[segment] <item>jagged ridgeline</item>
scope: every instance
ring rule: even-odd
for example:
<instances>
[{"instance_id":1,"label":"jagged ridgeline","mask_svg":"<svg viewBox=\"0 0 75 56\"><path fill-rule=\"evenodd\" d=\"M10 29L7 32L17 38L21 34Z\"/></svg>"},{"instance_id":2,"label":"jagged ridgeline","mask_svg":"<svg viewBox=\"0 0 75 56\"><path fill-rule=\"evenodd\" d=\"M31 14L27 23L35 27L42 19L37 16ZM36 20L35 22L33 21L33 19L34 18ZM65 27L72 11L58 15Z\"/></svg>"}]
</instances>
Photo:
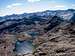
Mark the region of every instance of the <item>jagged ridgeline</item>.
<instances>
[{"instance_id":1,"label":"jagged ridgeline","mask_svg":"<svg viewBox=\"0 0 75 56\"><path fill-rule=\"evenodd\" d=\"M75 40L74 42L75 38L74 39L75 35L75 10L73 9L69 9L67 10L61 10L51 11L49 10L41 12L31 13L27 13L16 15L18 14L9 15L2 17L0 17L0 56L20 56L18 55L23 56L27 56L25 55L32 56L75 56Z\"/></svg>"}]
</instances>

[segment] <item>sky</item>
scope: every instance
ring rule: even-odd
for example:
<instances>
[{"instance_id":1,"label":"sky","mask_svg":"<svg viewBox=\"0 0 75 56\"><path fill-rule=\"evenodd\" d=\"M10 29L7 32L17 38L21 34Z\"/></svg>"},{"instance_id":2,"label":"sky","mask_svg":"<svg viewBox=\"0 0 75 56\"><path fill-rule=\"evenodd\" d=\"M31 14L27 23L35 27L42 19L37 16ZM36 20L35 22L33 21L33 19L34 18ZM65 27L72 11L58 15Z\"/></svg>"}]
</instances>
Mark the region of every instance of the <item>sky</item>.
<instances>
[{"instance_id":1,"label":"sky","mask_svg":"<svg viewBox=\"0 0 75 56\"><path fill-rule=\"evenodd\" d=\"M38 12L48 10L62 10L71 9L75 9L75 0L0 0L0 16L11 15L12 14L16 14L29 13Z\"/></svg>"}]
</instances>

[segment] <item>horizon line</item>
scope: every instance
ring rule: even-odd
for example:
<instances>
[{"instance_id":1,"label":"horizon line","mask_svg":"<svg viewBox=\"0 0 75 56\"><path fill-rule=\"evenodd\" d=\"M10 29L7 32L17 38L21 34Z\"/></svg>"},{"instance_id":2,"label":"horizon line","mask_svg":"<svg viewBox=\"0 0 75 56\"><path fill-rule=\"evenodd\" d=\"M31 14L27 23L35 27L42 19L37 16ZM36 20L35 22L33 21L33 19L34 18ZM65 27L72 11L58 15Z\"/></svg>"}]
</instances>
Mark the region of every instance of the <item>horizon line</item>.
<instances>
[{"instance_id":1,"label":"horizon line","mask_svg":"<svg viewBox=\"0 0 75 56\"><path fill-rule=\"evenodd\" d=\"M38 13L44 12L47 11L58 11L69 10L75 10L74 8L70 8L68 9L61 9L49 10L51 9L47 10L40 11L30 12L25 12L18 14L19 13L15 13L7 15L0 16L1 17L9 16L13 15L17 15L26 14Z\"/></svg>"}]
</instances>

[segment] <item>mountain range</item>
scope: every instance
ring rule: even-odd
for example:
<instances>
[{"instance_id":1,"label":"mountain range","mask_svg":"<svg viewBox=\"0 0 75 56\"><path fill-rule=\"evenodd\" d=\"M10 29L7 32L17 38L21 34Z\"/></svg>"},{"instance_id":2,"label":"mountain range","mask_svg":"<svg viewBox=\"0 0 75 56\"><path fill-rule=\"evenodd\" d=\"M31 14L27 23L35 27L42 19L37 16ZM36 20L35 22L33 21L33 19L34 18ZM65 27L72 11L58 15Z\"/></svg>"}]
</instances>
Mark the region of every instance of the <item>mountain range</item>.
<instances>
[{"instance_id":1,"label":"mountain range","mask_svg":"<svg viewBox=\"0 0 75 56\"><path fill-rule=\"evenodd\" d=\"M1 45L0 49L0 53L4 53L5 55L9 56L13 56L12 55L14 56L13 54L12 53L16 54L15 56L22 55L24 56L28 55L33 56L75 56L75 10L73 9L70 9L66 10L54 10L56 11L47 10L42 12L30 13L18 14L8 15L0 17L0 44L1 42L0 46ZM11 54L10 55L6 54L9 52L9 50ZM8 52L6 53L7 49L9 49ZM4 48L6 49L2 49L1 49L1 47ZM2 54L1 54L1 56L4 55ZM10 48L7 47L9 46ZM1 50L5 50L3 51ZM27 49L27 53L26 51ZM5 51L5 53L3 52Z\"/></svg>"},{"instance_id":2,"label":"mountain range","mask_svg":"<svg viewBox=\"0 0 75 56\"><path fill-rule=\"evenodd\" d=\"M13 15L8 15L3 17L0 17L0 34L1 32L19 32L24 30L31 30L32 28L36 28L34 27L35 25L41 25L41 27L43 27L43 25L48 25L48 24L52 23L51 25L53 26L52 24L55 24L54 27L56 24L59 24L59 22L54 22L55 21L57 20L57 21L70 21L71 20L72 21L72 20L75 21L74 16L75 16L75 10L74 9L68 9L68 10L56 10L56 11L50 11L51 10L43 11L43 12L36 12L36 13L24 13L24 14L20 14L21 15L13 14ZM51 22L51 19L53 22ZM48 21L50 21L49 23ZM36 26L36 27L38 27ZM58 17L58 18L57 17ZM57 19L56 19L57 18ZM59 19L58 18L59 18ZM29 27L28 27L29 26Z\"/></svg>"}]
</instances>

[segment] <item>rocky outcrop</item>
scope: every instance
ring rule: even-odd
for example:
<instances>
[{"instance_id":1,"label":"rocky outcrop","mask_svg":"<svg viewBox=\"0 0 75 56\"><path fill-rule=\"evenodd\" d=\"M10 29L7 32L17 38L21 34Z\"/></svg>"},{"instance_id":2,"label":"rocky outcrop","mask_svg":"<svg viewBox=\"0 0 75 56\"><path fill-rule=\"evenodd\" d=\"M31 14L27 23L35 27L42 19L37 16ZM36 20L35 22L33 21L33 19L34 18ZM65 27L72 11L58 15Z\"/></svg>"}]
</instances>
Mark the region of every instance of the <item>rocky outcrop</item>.
<instances>
[{"instance_id":1,"label":"rocky outcrop","mask_svg":"<svg viewBox=\"0 0 75 56\"><path fill-rule=\"evenodd\" d=\"M15 35L9 34L5 34L1 37L0 38L0 56L15 56L15 52L14 54L13 50L15 47L15 41L16 43Z\"/></svg>"},{"instance_id":2,"label":"rocky outcrop","mask_svg":"<svg viewBox=\"0 0 75 56\"><path fill-rule=\"evenodd\" d=\"M30 40L33 38L31 36L25 32L20 32L22 33L17 34L17 40L21 41Z\"/></svg>"},{"instance_id":3,"label":"rocky outcrop","mask_svg":"<svg viewBox=\"0 0 75 56\"><path fill-rule=\"evenodd\" d=\"M70 24L63 26L63 24L61 28L61 26L59 27L58 25L58 28L57 28L51 32L49 32L45 35L43 37L39 36L41 37L35 39L34 41L35 45L39 45L38 46L35 51L34 54L36 56L75 56L75 40L74 42L75 38L74 32L75 34L74 30L75 32L75 24ZM44 41L43 42L43 40L44 40Z\"/></svg>"}]
</instances>

